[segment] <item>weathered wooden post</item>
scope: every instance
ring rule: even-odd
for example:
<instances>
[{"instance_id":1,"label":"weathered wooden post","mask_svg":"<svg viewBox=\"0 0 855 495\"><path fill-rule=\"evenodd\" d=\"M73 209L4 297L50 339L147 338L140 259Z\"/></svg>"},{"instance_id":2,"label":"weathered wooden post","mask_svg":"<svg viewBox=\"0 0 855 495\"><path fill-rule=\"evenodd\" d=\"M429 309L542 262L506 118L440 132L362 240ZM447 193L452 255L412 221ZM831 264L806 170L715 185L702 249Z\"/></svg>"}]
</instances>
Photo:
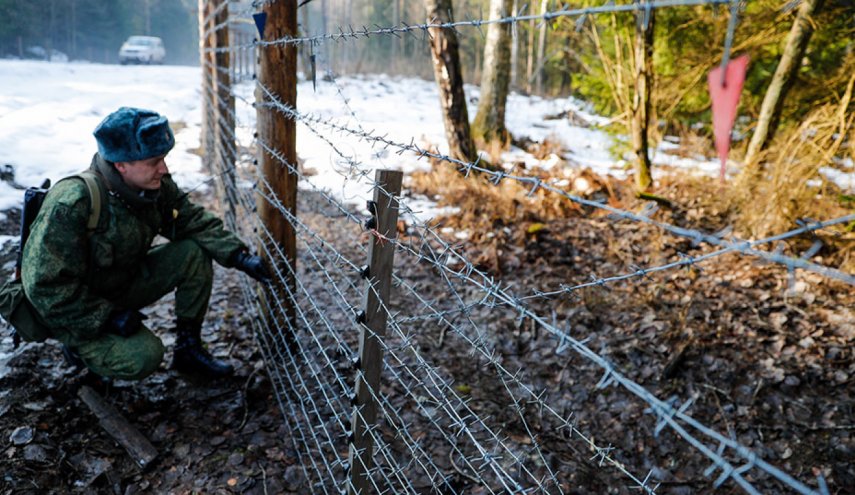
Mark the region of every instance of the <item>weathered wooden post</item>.
<instances>
[{"instance_id":1,"label":"weathered wooden post","mask_svg":"<svg viewBox=\"0 0 855 495\"><path fill-rule=\"evenodd\" d=\"M202 100L201 147L201 154L204 166L210 172L214 172L211 160L214 148L213 115L213 73L210 66L214 63L213 45L214 40L210 32L212 19L213 6L209 0L198 0L200 63L202 74Z\"/></svg>"},{"instance_id":2,"label":"weathered wooden post","mask_svg":"<svg viewBox=\"0 0 855 495\"><path fill-rule=\"evenodd\" d=\"M238 48L232 48L230 51L230 61L229 70L231 81L235 82L239 82L239 74L237 71L237 65L239 58L239 53ZM230 47L237 47L238 45L237 33L230 29L229 30L229 35L228 42Z\"/></svg>"},{"instance_id":3,"label":"weathered wooden post","mask_svg":"<svg viewBox=\"0 0 855 495\"><path fill-rule=\"evenodd\" d=\"M296 214L297 187L296 122L293 118L288 118L277 109L259 104L257 108L257 131L260 144L258 162L260 171L271 190L264 193L273 196L292 214ZM256 90L256 101L260 103L270 101L261 85L292 108L296 108L297 86L297 49L295 44L276 44L265 46L259 44L256 48L259 58L258 86ZM293 271L283 270L286 274L296 272L296 239L294 226L278 211L277 206L259 196L257 200L259 217L272 237L272 241L278 244L287 259L283 260L266 259L268 263L289 263ZM268 15L263 40L279 39L297 36L297 2L293 0L263 3L263 11ZM295 304L287 296L286 287L278 286L268 296L283 301L287 315L292 323L296 322ZM286 161L287 165L265 150L266 147L275 150ZM292 293L296 293L295 279L291 278L285 282ZM260 249L261 255L267 257L267 249ZM271 322L277 319L268 313L267 318ZM267 304L270 309L276 304ZM267 187L260 185L261 190Z\"/></svg>"},{"instance_id":4,"label":"weathered wooden post","mask_svg":"<svg viewBox=\"0 0 855 495\"><path fill-rule=\"evenodd\" d=\"M212 0L212 5L216 14L211 24L218 27L214 34L216 51L214 55L215 66L213 70L215 95L214 114L215 121L214 130L217 162L216 171L219 175L215 182L218 186L218 196L224 207L226 225L234 230L236 219L236 205L237 201L235 175L235 123L234 118L235 102L231 92L231 74L230 31L228 23L229 12L227 0Z\"/></svg>"},{"instance_id":5,"label":"weathered wooden post","mask_svg":"<svg viewBox=\"0 0 855 495\"><path fill-rule=\"evenodd\" d=\"M373 228L369 253L368 277L369 286L365 294L364 312L360 318L362 326L359 341L359 357L355 388L356 395L352 420L352 439L349 450L350 482L348 488L349 495L368 495L371 491L370 470L373 464L373 440L369 430L376 423L377 405L373 394L378 394L384 353L380 340L385 336L395 245L393 241L397 236L398 202L397 198L400 194L403 174L399 171L377 170L376 175L376 185L371 205Z\"/></svg>"}]
</instances>

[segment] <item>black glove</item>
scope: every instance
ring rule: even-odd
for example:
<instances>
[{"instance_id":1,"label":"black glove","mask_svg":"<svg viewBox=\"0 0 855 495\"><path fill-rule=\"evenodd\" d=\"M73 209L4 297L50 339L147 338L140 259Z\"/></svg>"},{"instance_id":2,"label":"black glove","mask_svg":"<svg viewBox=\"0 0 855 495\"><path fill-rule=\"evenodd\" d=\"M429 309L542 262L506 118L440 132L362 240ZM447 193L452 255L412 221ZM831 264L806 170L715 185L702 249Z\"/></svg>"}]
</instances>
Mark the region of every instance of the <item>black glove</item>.
<instances>
[{"instance_id":1,"label":"black glove","mask_svg":"<svg viewBox=\"0 0 855 495\"><path fill-rule=\"evenodd\" d=\"M244 272L253 278L261 282L269 282L271 278L270 273L260 257L252 255L245 251L237 251L232 257L232 263L234 267Z\"/></svg>"},{"instance_id":2,"label":"black glove","mask_svg":"<svg viewBox=\"0 0 855 495\"><path fill-rule=\"evenodd\" d=\"M133 335L141 329L142 322L147 317L136 310L118 310L111 313L107 321L104 325L105 330L110 333L124 337L128 337Z\"/></svg>"}]
</instances>

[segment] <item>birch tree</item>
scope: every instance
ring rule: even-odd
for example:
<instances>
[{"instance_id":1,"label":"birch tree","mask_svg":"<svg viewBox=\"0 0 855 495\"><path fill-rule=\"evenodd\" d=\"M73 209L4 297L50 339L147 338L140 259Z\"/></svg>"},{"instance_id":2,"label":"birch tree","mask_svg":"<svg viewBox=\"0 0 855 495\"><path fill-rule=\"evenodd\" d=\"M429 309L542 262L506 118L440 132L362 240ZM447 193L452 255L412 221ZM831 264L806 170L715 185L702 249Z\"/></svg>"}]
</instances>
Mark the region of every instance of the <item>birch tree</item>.
<instances>
[{"instance_id":1,"label":"birch tree","mask_svg":"<svg viewBox=\"0 0 855 495\"><path fill-rule=\"evenodd\" d=\"M639 11L636 16L634 48L635 54L634 58L635 86L632 99L630 127L633 151L637 157L635 181L639 191L646 190L652 183L648 133L651 108L651 101L653 77L653 63L652 58L654 35L654 8L646 11Z\"/></svg>"},{"instance_id":2,"label":"birch tree","mask_svg":"<svg viewBox=\"0 0 855 495\"><path fill-rule=\"evenodd\" d=\"M545 61L545 52L547 32L547 21L543 20L540 24L537 51L536 66L535 64L536 79L535 86L537 94L543 94L543 81ZM549 5L549 0L542 0L541 5L540 14L544 15L548 9Z\"/></svg>"},{"instance_id":3,"label":"birch tree","mask_svg":"<svg viewBox=\"0 0 855 495\"><path fill-rule=\"evenodd\" d=\"M475 139L491 146L497 144L503 147L509 140L509 134L505 126L505 109L509 89L510 73L510 56L511 46L510 24L493 23L489 25L484 52L483 65L478 110L472 125L472 131ZM496 19L509 16L512 8L512 0L491 0L490 7L490 19Z\"/></svg>"},{"instance_id":4,"label":"birch tree","mask_svg":"<svg viewBox=\"0 0 855 495\"><path fill-rule=\"evenodd\" d=\"M450 156L459 160L470 162L476 161L477 153L471 134L466 101L463 86L463 79L459 51L459 42L454 29L429 28L431 53L435 78L438 85L445 129ZM429 23L445 23L452 21L452 0L424 0Z\"/></svg>"}]
</instances>

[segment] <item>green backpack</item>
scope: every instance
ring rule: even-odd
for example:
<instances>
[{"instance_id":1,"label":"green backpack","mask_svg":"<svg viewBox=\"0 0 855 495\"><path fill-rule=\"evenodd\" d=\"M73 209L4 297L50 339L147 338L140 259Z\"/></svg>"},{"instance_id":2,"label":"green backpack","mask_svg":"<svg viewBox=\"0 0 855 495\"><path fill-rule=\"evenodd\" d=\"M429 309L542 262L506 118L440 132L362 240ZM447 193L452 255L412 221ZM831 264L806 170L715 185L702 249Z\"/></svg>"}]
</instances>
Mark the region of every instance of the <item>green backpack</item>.
<instances>
[{"instance_id":1,"label":"green backpack","mask_svg":"<svg viewBox=\"0 0 855 495\"><path fill-rule=\"evenodd\" d=\"M40 188L30 188L26 190L21 222L21 236L15 275L14 279L7 282L0 289L0 316L13 327L15 346L22 340L29 342L41 342L51 336L51 331L27 298L22 285L21 276L22 253L30 231L30 226L36 217L50 186L49 180ZM98 227L101 221L102 204L106 203L106 194L100 186L94 172L88 170L67 178L81 178L86 185L90 199L90 213L87 225L87 236L91 237Z\"/></svg>"}]
</instances>

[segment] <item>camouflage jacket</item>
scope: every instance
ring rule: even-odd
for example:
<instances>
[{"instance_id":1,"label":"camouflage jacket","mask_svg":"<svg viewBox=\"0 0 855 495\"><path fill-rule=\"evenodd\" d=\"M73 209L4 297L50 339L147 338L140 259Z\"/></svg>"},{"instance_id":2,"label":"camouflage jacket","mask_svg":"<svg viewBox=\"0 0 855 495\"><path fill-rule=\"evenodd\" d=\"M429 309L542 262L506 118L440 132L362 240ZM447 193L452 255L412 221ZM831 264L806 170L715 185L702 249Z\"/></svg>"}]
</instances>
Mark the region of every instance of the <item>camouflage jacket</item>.
<instances>
[{"instance_id":1,"label":"camouflage jacket","mask_svg":"<svg viewBox=\"0 0 855 495\"><path fill-rule=\"evenodd\" d=\"M90 207L89 193L83 180L61 180L50 190L31 228L31 233L23 253L22 278L25 293L47 325L57 333L68 332L64 340L79 341L95 337L115 306L111 301L111 295L119 294L134 278L140 276L144 259L157 234L171 240L193 239L218 263L227 267L232 254L245 247L238 237L224 229L222 221L213 214L194 204L180 190L169 175L165 176L159 191L148 191L142 196L130 190L113 167L96 153L90 168L100 174L99 185L110 191L102 208L100 226L90 238L87 229Z\"/></svg>"}]
</instances>

